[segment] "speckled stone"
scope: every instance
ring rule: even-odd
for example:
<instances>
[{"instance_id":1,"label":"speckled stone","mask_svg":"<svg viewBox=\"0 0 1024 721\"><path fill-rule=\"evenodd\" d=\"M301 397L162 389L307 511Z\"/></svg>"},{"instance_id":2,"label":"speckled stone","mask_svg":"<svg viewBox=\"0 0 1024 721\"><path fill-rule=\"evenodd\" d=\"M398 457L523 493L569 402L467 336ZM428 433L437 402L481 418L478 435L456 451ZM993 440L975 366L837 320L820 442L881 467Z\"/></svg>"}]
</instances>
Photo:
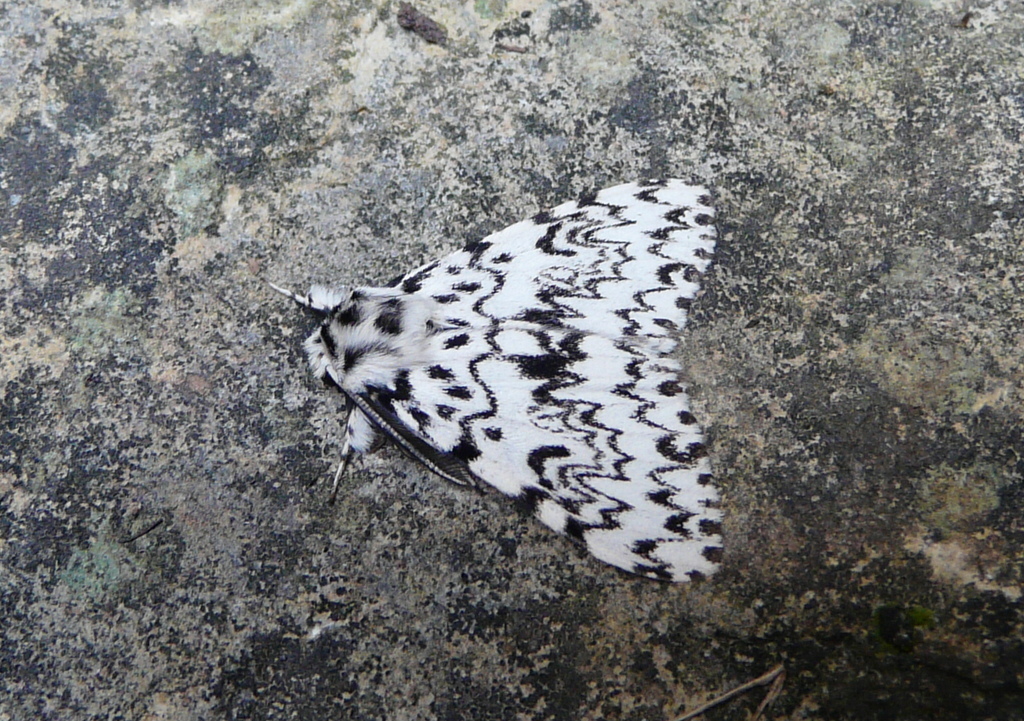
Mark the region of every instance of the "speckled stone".
<instances>
[{"instance_id":1,"label":"speckled stone","mask_svg":"<svg viewBox=\"0 0 1024 721\"><path fill-rule=\"evenodd\" d=\"M413 3L448 32L444 47L399 28L396 2L11 2L0 13L0 639L0 719L406 719L663 721L782 662L790 674L771 715L796 719L1024 719L1024 233L1022 229L1023 15L1009 0L885 2L487 0ZM333 508L325 500L339 445L341 403L310 381L299 347L312 322L263 284L376 283L583 191L650 176L692 177L715 187L722 240L684 350L689 382L724 496L726 554L721 574L695 587L663 585L618 573L519 513L506 499L450 487L389 448L356 463ZM760 699L756 692L717 711L717 718L744 718Z\"/></svg>"}]
</instances>

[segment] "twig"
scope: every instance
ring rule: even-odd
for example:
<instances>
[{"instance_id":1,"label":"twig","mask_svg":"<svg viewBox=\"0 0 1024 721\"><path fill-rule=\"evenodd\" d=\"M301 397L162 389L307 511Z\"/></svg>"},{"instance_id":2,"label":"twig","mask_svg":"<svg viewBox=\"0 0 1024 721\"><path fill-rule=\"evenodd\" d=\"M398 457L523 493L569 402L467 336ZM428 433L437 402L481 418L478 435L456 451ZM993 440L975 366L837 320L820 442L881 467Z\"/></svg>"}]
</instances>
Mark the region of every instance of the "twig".
<instances>
[{"instance_id":1,"label":"twig","mask_svg":"<svg viewBox=\"0 0 1024 721\"><path fill-rule=\"evenodd\" d=\"M704 713L708 710L752 689L760 686L771 685L767 694L755 712L752 721L758 721L766 708L780 695L785 676L785 670L784 665L779 665L765 674L731 690L677 719L676 721L688 721Z\"/></svg>"},{"instance_id":2,"label":"twig","mask_svg":"<svg viewBox=\"0 0 1024 721\"><path fill-rule=\"evenodd\" d=\"M122 541L126 545L138 539L154 530L164 522L162 518L158 519L143 530Z\"/></svg>"}]
</instances>

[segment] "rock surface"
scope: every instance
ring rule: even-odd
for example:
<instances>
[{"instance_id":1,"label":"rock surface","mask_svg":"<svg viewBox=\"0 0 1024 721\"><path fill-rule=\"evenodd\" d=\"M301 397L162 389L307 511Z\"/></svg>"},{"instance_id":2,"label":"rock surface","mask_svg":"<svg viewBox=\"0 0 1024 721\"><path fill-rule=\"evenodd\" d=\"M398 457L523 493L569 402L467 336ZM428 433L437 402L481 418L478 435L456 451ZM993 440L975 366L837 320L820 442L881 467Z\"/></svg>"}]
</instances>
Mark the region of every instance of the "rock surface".
<instances>
[{"instance_id":1,"label":"rock surface","mask_svg":"<svg viewBox=\"0 0 1024 721\"><path fill-rule=\"evenodd\" d=\"M789 679L768 717L808 719L1024 719L1024 345L1024 231L1021 216L1024 15L1009 0L833 3L482 0L414 5L447 32L443 47L399 27L397 2L8 2L0 23L0 567L0 719L670 719L715 693L785 662ZM263 284L378 283L582 191L652 175L691 178L714 186L721 222L719 252L688 334L686 379L707 432L727 516L723 572L694 587L662 585L622 575L520 514L503 498L453 489L389 448L356 464L333 508L325 502L339 442L339 401L310 382L299 347L312 323ZM742 719L759 700L754 693L712 713Z\"/></svg>"}]
</instances>

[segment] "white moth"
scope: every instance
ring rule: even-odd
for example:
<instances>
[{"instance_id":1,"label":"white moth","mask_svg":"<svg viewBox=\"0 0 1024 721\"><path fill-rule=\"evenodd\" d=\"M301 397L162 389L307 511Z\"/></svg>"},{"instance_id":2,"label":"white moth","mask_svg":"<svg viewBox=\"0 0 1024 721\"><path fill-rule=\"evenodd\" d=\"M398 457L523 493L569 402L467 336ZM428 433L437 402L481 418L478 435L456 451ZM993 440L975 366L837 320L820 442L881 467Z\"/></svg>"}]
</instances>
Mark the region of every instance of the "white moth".
<instances>
[{"instance_id":1,"label":"white moth","mask_svg":"<svg viewBox=\"0 0 1024 721\"><path fill-rule=\"evenodd\" d=\"M680 363L671 356L714 249L713 211L706 191L676 179L616 186L537 215L413 271L387 288L330 289L314 286L305 297L273 287L325 317L321 326L304 344L314 375L343 393L349 410L342 461L334 486L352 452L367 452L380 430L430 470L459 485L486 483L528 505L546 526L583 542L595 557L627 571L660 580L685 581L714 573L721 553L721 512L699 429L679 381Z\"/></svg>"}]
</instances>

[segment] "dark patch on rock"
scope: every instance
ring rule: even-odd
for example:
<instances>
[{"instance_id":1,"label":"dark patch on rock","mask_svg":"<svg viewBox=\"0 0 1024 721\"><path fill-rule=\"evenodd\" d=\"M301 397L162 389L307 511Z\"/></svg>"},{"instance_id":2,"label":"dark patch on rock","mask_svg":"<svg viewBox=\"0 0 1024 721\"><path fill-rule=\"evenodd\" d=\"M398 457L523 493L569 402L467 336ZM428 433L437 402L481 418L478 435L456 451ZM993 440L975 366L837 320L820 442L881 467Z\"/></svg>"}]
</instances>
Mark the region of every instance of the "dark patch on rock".
<instances>
[{"instance_id":1,"label":"dark patch on rock","mask_svg":"<svg viewBox=\"0 0 1024 721\"><path fill-rule=\"evenodd\" d=\"M65 143L57 132L42 125L36 119L20 118L14 124L9 134L0 139L0 200L4 201L5 211L0 214L0 247L10 249L22 246L26 239L42 243L52 243L61 223L60 215L54 212L55 201L49 194L72 174L75 152L73 147Z\"/></svg>"},{"instance_id":2,"label":"dark patch on rock","mask_svg":"<svg viewBox=\"0 0 1024 721\"><path fill-rule=\"evenodd\" d=\"M48 55L43 65L48 80L56 86L66 105L59 115L59 126L64 132L74 133L81 129L88 131L97 131L115 115L115 107L107 91L107 85L113 77L117 76L119 69L107 54L96 48L94 31L79 24L72 26L58 19L54 22L63 31L53 52Z\"/></svg>"},{"instance_id":3,"label":"dark patch on rock","mask_svg":"<svg viewBox=\"0 0 1024 721\"><path fill-rule=\"evenodd\" d=\"M570 5L557 7L551 14L548 29L552 32L577 32L588 31L599 25L600 17L593 9L592 5L585 0L578 0Z\"/></svg>"},{"instance_id":4,"label":"dark patch on rock","mask_svg":"<svg viewBox=\"0 0 1024 721\"><path fill-rule=\"evenodd\" d=\"M274 142L280 131L279 121L254 109L255 102L266 89L273 75L248 52L236 57L216 52L204 53L194 45L184 54L179 82L198 141L213 150L223 168L230 174L244 177L252 175L266 160L262 149Z\"/></svg>"},{"instance_id":5,"label":"dark patch on rock","mask_svg":"<svg viewBox=\"0 0 1024 721\"><path fill-rule=\"evenodd\" d=\"M240 655L232 659L224 658L211 691L218 717L241 719L270 719L262 699L284 695L301 700L303 711L311 717L332 718L337 716L337 698L347 698L372 716L385 713L383 707L373 703L367 688L361 687L356 678L337 673L324 673L322 669L334 667L357 647L358 643L346 634L324 633L311 642L305 639L306 629L294 628L284 632L254 634ZM339 610L339 617L346 615Z\"/></svg>"}]
</instances>

